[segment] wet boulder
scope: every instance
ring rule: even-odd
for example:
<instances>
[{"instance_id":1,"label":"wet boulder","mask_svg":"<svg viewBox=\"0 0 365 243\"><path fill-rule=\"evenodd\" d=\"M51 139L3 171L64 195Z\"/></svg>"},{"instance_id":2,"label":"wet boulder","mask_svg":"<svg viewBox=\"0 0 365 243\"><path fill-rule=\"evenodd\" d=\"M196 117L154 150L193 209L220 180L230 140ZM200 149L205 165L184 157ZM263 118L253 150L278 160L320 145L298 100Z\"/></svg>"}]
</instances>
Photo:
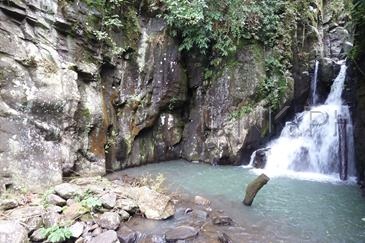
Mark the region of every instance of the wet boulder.
<instances>
[{"instance_id":1,"label":"wet boulder","mask_svg":"<svg viewBox=\"0 0 365 243\"><path fill-rule=\"evenodd\" d=\"M128 227L124 225L118 229L117 234L118 238L121 243L135 243L138 237L138 233L132 230Z\"/></svg>"},{"instance_id":2,"label":"wet boulder","mask_svg":"<svg viewBox=\"0 0 365 243\"><path fill-rule=\"evenodd\" d=\"M266 154L269 150L269 148L262 148L264 149L260 149L254 152L255 153L254 156L252 164L253 167L262 169L266 166L267 158L267 154Z\"/></svg>"},{"instance_id":3,"label":"wet boulder","mask_svg":"<svg viewBox=\"0 0 365 243\"><path fill-rule=\"evenodd\" d=\"M165 233L166 241L169 242L175 242L181 240L189 240L193 239L198 235L199 231L193 227L189 226L180 226L169 230Z\"/></svg>"}]
</instances>

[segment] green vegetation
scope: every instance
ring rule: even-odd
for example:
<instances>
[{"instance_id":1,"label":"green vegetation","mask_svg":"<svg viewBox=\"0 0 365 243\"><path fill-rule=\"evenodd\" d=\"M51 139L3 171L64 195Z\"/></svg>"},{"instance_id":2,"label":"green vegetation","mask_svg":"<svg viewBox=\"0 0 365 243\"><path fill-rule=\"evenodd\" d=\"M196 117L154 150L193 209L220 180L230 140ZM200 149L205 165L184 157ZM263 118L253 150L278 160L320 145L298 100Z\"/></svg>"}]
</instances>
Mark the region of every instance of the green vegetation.
<instances>
[{"instance_id":1,"label":"green vegetation","mask_svg":"<svg viewBox=\"0 0 365 243\"><path fill-rule=\"evenodd\" d=\"M253 111L253 106L251 105L245 105L243 106L238 108L230 114L230 118L234 120L237 120L250 113Z\"/></svg>"},{"instance_id":2,"label":"green vegetation","mask_svg":"<svg viewBox=\"0 0 365 243\"><path fill-rule=\"evenodd\" d=\"M280 34L277 30L281 27L282 15L287 7L286 1L280 0L246 1L238 0L162 0L167 10L162 15L167 22L171 29L172 34L182 37L181 50L189 50L193 48L198 48L203 54L212 49L213 53L219 56L226 56L237 49L240 39L255 40L262 40L266 44L272 46L276 45L276 40L280 38Z\"/></svg>"},{"instance_id":3,"label":"green vegetation","mask_svg":"<svg viewBox=\"0 0 365 243\"><path fill-rule=\"evenodd\" d=\"M67 227L61 227L57 225L47 228L41 228L41 233L44 238L47 238L47 242L48 241L53 243L66 241L66 240L71 238L72 234L69 228Z\"/></svg>"},{"instance_id":4,"label":"green vegetation","mask_svg":"<svg viewBox=\"0 0 365 243\"><path fill-rule=\"evenodd\" d=\"M92 196L87 196L81 201L81 205L85 208L90 212L94 211L102 207L102 203L99 199Z\"/></svg>"}]
</instances>

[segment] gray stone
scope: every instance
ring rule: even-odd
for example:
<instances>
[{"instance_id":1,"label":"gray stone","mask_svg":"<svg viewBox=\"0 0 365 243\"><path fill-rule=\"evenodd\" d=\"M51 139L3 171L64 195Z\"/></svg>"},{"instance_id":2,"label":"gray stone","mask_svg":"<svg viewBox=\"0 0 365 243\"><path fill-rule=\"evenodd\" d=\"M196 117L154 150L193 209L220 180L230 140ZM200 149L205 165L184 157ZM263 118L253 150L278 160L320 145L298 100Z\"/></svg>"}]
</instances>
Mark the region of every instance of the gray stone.
<instances>
[{"instance_id":1,"label":"gray stone","mask_svg":"<svg viewBox=\"0 0 365 243\"><path fill-rule=\"evenodd\" d=\"M168 230L165 234L165 235L167 242L173 242L179 240L183 240L192 239L196 237L198 235L199 231L196 229L190 226L180 226L173 229Z\"/></svg>"},{"instance_id":2,"label":"gray stone","mask_svg":"<svg viewBox=\"0 0 365 243\"><path fill-rule=\"evenodd\" d=\"M82 234L84 230L85 226L85 224L81 222L78 222L74 223L74 224L69 227L71 228L69 228L71 232L73 237L75 238L79 238Z\"/></svg>"},{"instance_id":3,"label":"gray stone","mask_svg":"<svg viewBox=\"0 0 365 243\"><path fill-rule=\"evenodd\" d=\"M103 228L111 230L116 230L119 226L121 222L121 219L118 213L112 212L106 212L99 216L99 217L97 221L98 224Z\"/></svg>"},{"instance_id":4,"label":"gray stone","mask_svg":"<svg viewBox=\"0 0 365 243\"><path fill-rule=\"evenodd\" d=\"M18 205L18 204L17 200L13 199L2 199L4 200L0 200L0 209L5 210L13 209L17 207Z\"/></svg>"},{"instance_id":5,"label":"gray stone","mask_svg":"<svg viewBox=\"0 0 365 243\"><path fill-rule=\"evenodd\" d=\"M118 238L121 243L135 243L137 239L138 235L138 233L132 230L128 227L124 225L123 225L118 229L117 234Z\"/></svg>"},{"instance_id":6,"label":"gray stone","mask_svg":"<svg viewBox=\"0 0 365 243\"><path fill-rule=\"evenodd\" d=\"M152 235L151 234L147 235L141 236L139 240L138 239L138 243L166 243L166 241L164 237L159 235Z\"/></svg>"},{"instance_id":7,"label":"gray stone","mask_svg":"<svg viewBox=\"0 0 365 243\"><path fill-rule=\"evenodd\" d=\"M119 210L118 212L121 218L121 220L125 221L129 219L130 218L130 214L126 211L122 210Z\"/></svg>"},{"instance_id":8,"label":"gray stone","mask_svg":"<svg viewBox=\"0 0 365 243\"><path fill-rule=\"evenodd\" d=\"M140 188L136 187L134 188L130 188L124 192L132 198L132 199L136 201L139 208L142 213L149 219L153 219L157 220L166 219L174 215L175 213L175 208L172 202L170 197L167 196L152 190L145 186Z\"/></svg>"},{"instance_id":9,"label":"gray stone","mask_svg":"<svg viewBox=\"0 0 365 243\"><path fill-rule=\"evenodd\" d=\"M12 221L0 221L0 242L8 243L27 243L29 242L27 232L25 228L20 224L18 222Z\"/></svg>"},{"instance_id":10,"label":"gray stone","mask_svg":"<svg viewBox=\"0 0 365 243\"><path fill-rule=\"evenodd\" d=\"M66 200L62 198L61 197L54 194L50 194L47 198L48 199L48 203L53 205L60 206L61 206L61 207L66 205Z\"/></svg>"},{"instance_id":11,"label":"gray stone","mask_svg":"<svg viewBox=\"0 0 365 243\"><path fill-rule=\"evenodd\" d=\"M102 206L108 209L110 209L114 208L116 204L117 196L115 193L106 193L108 194L104 194L100 199L102 203Z\"/></svg>"},{"instance_id":12,"label":"gray stone","mask_svg":"<svg viewBox=\"0 0 365 243\"><path fill-rule=\"evenodd\" d=\"M43 223L46 228L51 227L57 225L61 222L61 215L55 212L47 212L47 213L43 215Z\"/></svg>"},{"instance_id":13,"label":"gray stone","mask_svg":"<svg viewBox=\"0 0 365 243\"><path fill-rule=\"evenodd\" d=\"M112 230L109 230L91 239L90 243L118 243L120 242L117 236L117 234L116 232Z\"/></svg>"},{"instance_id":14,"label":"gray stone","mask_svg":"<svg viewBox=\"0 0 365 243\"><path fill-rule=\"evenodd\" d=\"M30 237L31 240L37 242L41 242L45 240L46 239L42 233L42 229L38 229L34 231Z\"/></svg>"},{"instance_id":15,"label":"gray stone","mask_svg":"<svg viewBox=\"0 0 365 243\"><path fill-rule=\"evenodd\" d=\"M137 204L134 200L127 198L121 198L123 199L118 199L116 204L116 208L118 208L126 211L130 213L136 213L139 209Z\"/></svg>"},{"instance_id":16,"label":"gray stone","mask_svg":"<svg viewBox=\"0 0 365 243\"><path fill-rule=\"evenodd\" d=\"M46 213L43 207L39 206L23 206L25 207L20 207L13 210L9 215L10 219L16 220L22 222L24 226L27 230L29 232L31 232L39 228L42 224L42 218L45 214Z\"/></svg>"},{"instance_id":17,"label":"gray stone","mask_svg":"<svg viewBox=\"0 0 365 243\"><path fill-rule=\"evenodd\" d=\"M231 226L233 224L233 220L230 217L226 216L216 216L218 217L214 217L212 221L214 225L227 226Z\"/></svg>"},{"instance_id":18,"label":"gray stone","mask_svg":"<svg viewBox=\"0 0 365 243\"><path fill-rule=\"evenodd\" d=\"M66 200L76 196L80 194L80 190L78 186L77 185L73 185L69 183L62 183L62 184L55 186L55 188L54 189L57 194L64 199L66 199Z\"/></svg>"},{"instance_id":19,"label":"gray stone","mask_svg":"<svg viewBox=\"0 0 365 243\"><path fill-rule=\"evenodd\" d=\"M194 199L194 203L198 205L204 206L208 206L212 203L209 200L203 197L199 196L195 196Z\"/></svg>"}]
</instances>

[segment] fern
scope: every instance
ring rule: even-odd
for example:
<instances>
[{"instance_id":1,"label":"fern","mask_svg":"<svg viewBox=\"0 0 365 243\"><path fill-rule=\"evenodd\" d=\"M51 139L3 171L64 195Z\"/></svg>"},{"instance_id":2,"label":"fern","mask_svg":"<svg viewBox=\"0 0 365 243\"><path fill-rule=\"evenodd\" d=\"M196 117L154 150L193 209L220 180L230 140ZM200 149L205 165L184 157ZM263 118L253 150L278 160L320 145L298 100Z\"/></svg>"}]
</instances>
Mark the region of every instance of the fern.
<instances>
[{"instance_id":1,"label":"fern","mask_svg":"<svg viewBox=\"0 0 365 243\"><path fill-rule=\"evenodd\" d=\"M57 225L47 228L41 228L41 233L44 238L47 238L48 241L53 243L66 241L66 240L71 238L72 236L72 234L69 228L65 227L61 227Z\"/></svg>"}]
</instances>

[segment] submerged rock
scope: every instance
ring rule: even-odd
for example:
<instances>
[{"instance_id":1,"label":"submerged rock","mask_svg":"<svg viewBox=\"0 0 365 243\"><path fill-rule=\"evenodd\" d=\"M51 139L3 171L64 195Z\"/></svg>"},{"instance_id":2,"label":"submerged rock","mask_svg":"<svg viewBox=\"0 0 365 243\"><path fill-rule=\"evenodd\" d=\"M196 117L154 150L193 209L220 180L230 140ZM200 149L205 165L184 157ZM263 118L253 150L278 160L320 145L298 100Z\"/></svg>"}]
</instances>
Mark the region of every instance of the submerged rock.
<instances>
[{"instance_id":1,"label":"submerged rock","mask_svg":"<svg viewBox=\"0 0 365 243\"><path fill-rule=\"evenodd\" d=\"M208 206L212 203L209 200L203 197L199 196L195 196L194 201L195 204L203 206Z\"/></svg>"},{"instance_id":2,"label":"submerged rock","mask_svg":"<svg viewBox=\"0 0 365 243\"><path fill-rule=\"evenodd\" d=\"M212 222L213 222L214 225L229 226L233 224L233 220L230 217L226 216L216 216L218 217L214 217Z\"/></svg>"},{"instance_id":3,"label":"submerged rock","mask_svg":"<svg viewBox=\"0 0 365 243\"><path fill-rule=\"evenodd\" d=\"M124 225L118 229L117 234L118 238L121 243L135 243L138 237L138 233L132 230L128 227Z\"/></svg>"},{"instance_id":4,"label":"submerged rock","mask_svg":"<svg viewBox=\"0 0 365 243\"><path fill-rule=\"evenodd\" d=\"M0 242L3 243L27 243L29 242L27 232L25 228L19 223L14 221L0 221Z\"/></svg>"},{"instance_id":5,"label":"submerged rock","mask_svg":"<svg viewBox=\"0 0 365 243\"><path fill-rule=\"evenodd\" d=\"M166 241L169 242L174 242L180 240L194 239L198 234L200 232L196 229L190 226L180 226L173 229L169 230L165 233Z\"/></svg>"},{"instance_id":6,"label":"submerged rock","mask_svg":"<svg viewBox=\"0 0 365 243\"><path fill-rule=\"evenodd\" d=\"M220 243L233 243L232 239L225 233L223 233L219 232L218 235L218 239Z\"/></svg>"}]
</instances>

